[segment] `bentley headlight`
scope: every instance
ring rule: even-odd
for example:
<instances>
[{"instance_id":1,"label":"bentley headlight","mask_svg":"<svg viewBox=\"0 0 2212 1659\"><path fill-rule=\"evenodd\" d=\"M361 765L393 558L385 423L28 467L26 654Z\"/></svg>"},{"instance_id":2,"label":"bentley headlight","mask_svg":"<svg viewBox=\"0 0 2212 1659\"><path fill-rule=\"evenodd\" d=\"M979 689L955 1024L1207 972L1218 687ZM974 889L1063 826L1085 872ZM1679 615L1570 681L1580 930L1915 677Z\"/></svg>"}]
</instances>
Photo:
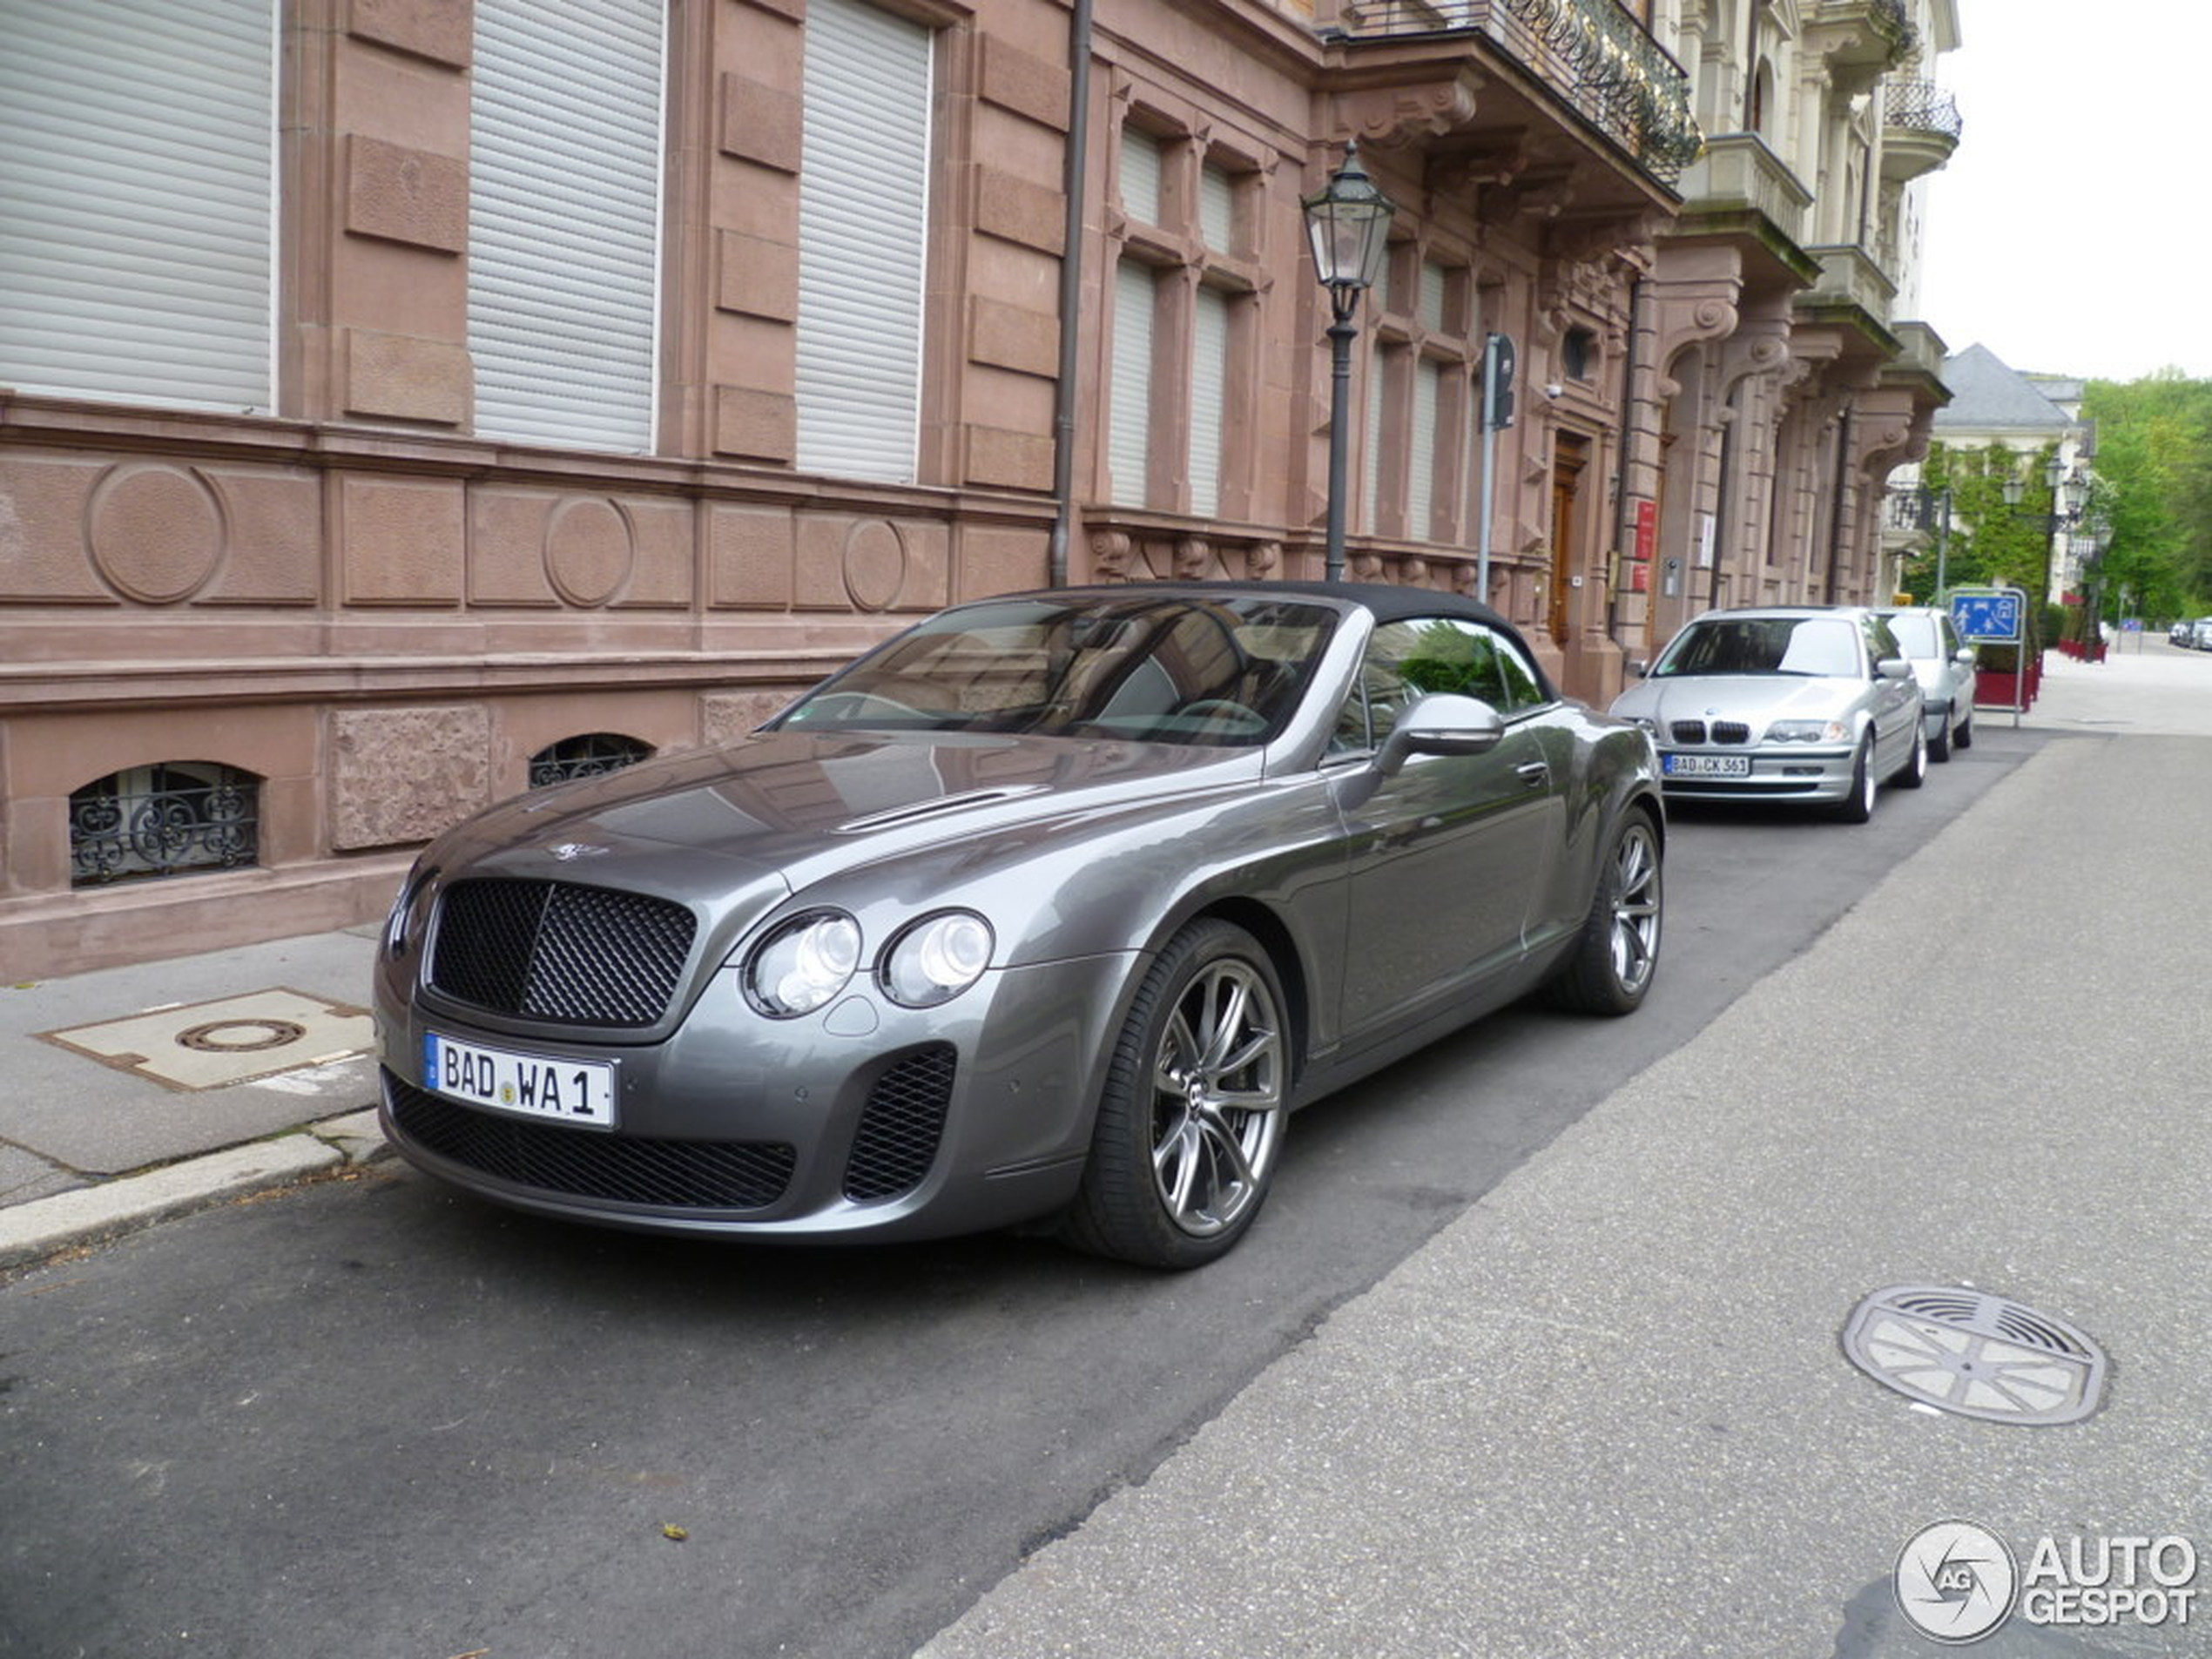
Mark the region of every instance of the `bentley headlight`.
<instances>
[{"instance_id":1,"label":"bentley headlight","mask_svg":"<svg viewBox=\"0 0 2212 1659\"><path fill-rule=\"evenodd\" d=\"M860 927L851 917L838 912L814 912L790 920L773 932L753 952L742 975L745 993L755 1009L772 1017L791 1017L812 1012L826 1004L845 987L860 963L861 943Z\"/></svg>"},{"instance_id":2,"label":"bentley headlight","mask_svg":"<svg viewBox=\"0 0 2212 1659\"><path fill-rule=\"evenodd\" d=\"M950 1001L973 984L988 966L994 942L992 929L981 916L968 911L950 911L927 917L902 930L885 954L879 974L884 993L894 1001L907 1008L927 1008Z\"/></svg>"},{"instance_id":3,"label":"bentley headlight","mask_svg":"<svg viewBox=\"0 0 2212 1659\"><path fill-rule=\"evenodd\" d=\"M382 942L388 954L395 960L405 955L412 932L416 905L431 881L441 873L435 867L426 867L420 860L413 867L395 900L385 926Z\"/></svg>"},{"instance_id":4,"label":"bentley headlight","mask_svg":"<svg viewBox=\"0 0 2212 1659\"><path fill-rule=\"evenodd\" d=\"M1848 726L1841 721L1785 720L1775 722L1768 727L1766 735L1770 740L1778 742L1844 742L1851 736Z\"/></svg>"}]
</instances>

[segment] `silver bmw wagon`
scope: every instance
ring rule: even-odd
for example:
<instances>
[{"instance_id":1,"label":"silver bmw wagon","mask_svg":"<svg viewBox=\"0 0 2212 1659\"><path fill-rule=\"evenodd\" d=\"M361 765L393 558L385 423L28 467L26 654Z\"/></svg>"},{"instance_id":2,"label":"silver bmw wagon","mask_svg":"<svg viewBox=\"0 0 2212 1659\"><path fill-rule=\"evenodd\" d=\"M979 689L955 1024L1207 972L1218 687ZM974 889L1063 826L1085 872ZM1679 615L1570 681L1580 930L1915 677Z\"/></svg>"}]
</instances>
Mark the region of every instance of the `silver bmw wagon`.
<instances>
[{"instance_id":1,"label":"silver bmw wagon","mask_svg":"<svg viewBox=\"0 0 2212 1659\"><path fill-rule=\"evenodd\" d=\"M613 1226L759 1239L907 1239L1032 1224L1100 1254L1171 1269L1214 1259L1253 1224L1280 1161L1289 1113L1533 989L1602 1015L1632 1011L1651 987L1661 941L1665 822L1651 738L1560 696L1515 631L1480 604L1435 590L1344 584L1192 583L1059 590L982 600L925 619L825 682L745 739L515 798L455 828L423 852L391 910L374 983L385 1130L413 1164L489 1200Z\"/></svg>"}]
</instances>

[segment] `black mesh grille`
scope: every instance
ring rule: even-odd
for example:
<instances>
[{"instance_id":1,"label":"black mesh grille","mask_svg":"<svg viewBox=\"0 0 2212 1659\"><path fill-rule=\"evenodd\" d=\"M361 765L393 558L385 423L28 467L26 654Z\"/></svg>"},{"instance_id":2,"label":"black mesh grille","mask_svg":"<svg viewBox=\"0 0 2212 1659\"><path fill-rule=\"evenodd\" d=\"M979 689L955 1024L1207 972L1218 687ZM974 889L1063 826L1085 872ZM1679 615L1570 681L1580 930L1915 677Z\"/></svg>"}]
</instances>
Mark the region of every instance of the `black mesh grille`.
<instances>
[{"instance_id":1,"label":"black mesh grille","mask_svg":"<svg viewBox=\"0 0 2212 1659\"><path fill-rule=\"evenodd\" d=\"M866 1202L887 1198L910 1190L921 1181L936 1154L955 1073L955 1051L951 1045L936 1043L899 1060L874 1085L861 1118L846 1170L844 1191L852 1201Z\"/></svg>"},{"instance_id":2,"label":"black mesh grille","mask_svg":"<svg viewBox=\"0 0 2212 1659\"><path fill-rule=\"evenodd\" d=\"M1706 740L1706 725L1701 720L1676 720L1671 726L1671 735L1676 744L1690 745L1703 744Z\"/></svg>"},{"instance_id":3,"label":"black mesh grille","mask_svg":"<svg viewBox=\"0 0 2212 1659\"><path fill-rule=\"evenodd\" d=\"M448 996L493 1011L553 1022L607 1027L644 1027L664 1015L691 947L697 920L687 907L619 890L548 881L487 879L457 882L442 896L430 983Z\"/></svg>"},{"instance_id":4,"label":"black mesh grille","mask_svg":"<svg viewBox=\"0 0 2212 1659\"><path fill-rule=\"evenodd\" d=\"M509 1184L553 1193L658 1207L734 1210L762 1209L781 1198L792 1177L796 1152L787 1143L667 1141L551 1125L481 1111L415 1088L387 1070L382 1076L395 1119L407 1136L434 1154Z\"/></svg>"},{"instance_id":5,"label":"black mesh grille","mask_svg":"<svg viewBox=\"0 0 2212 1659\"><path fill-rule=\"evenodd\" d=\"M1742 745L1750 743L1750 730L1748 725L1732 722L1715 722L1711 728L1711 739L1716 745Z\"/></svg>"}]
</instances>

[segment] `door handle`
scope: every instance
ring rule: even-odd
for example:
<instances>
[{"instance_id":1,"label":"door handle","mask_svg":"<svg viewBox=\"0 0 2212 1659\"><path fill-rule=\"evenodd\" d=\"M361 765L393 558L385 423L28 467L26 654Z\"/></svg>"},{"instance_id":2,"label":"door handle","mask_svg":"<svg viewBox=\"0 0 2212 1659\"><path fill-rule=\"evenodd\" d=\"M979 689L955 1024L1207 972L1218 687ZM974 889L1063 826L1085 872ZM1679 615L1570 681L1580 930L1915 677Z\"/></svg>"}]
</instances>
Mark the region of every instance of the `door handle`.
<instances>
[{"instance_id":1,"label":"door handle","mask_svg":"<svg viewBox=\"0 0 2212 1659\"><path fill-rule=\"evenodd\" d=\"M1549 781L1550 771L1548 762L1538 760L1521 764L1515 768L1516 774L1527 788L1541 789Z\"/></svg>"}]
</instances>

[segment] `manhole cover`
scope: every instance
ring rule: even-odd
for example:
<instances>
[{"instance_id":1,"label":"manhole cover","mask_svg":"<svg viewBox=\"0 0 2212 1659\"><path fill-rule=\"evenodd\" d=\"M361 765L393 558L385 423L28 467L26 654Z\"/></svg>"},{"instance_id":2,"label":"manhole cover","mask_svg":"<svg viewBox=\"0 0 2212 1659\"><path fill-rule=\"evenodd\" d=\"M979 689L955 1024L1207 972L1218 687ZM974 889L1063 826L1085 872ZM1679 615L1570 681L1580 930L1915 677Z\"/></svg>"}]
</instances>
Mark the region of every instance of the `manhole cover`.
<instances>
[{"instance_id":1,"label":"manhole cover","mask_svg":"<svg viewBox=\"0 0 2212 1659\"><path fill-rule=\"evenodd\" d=\"M307 1031L303 1025L284 1019L253 1018L218 1021L196 1025L177 1033L175 1042L182 1047L198 1051L220 1053L253 1053L282 1047L304 1039Z\"/></svg>"},{"instance_id":2,"label":"manhole cover","mask_svg":"<svg viewBox=\"0 0 2212 1659\"><path fill-rule=\"evenodd\" d=\"M1843 1334L1844 1352L1861 1370L1895 1391L1941 1410L1990 1421L2041 1426L2071 1423L2090 1415L2097 1406L2107 1369L2106 1356L2094 1341L2059 1318L1967 1287L1905 1285L1878 1291L1858 1307Z\"/></svg>"}]
</instances>

